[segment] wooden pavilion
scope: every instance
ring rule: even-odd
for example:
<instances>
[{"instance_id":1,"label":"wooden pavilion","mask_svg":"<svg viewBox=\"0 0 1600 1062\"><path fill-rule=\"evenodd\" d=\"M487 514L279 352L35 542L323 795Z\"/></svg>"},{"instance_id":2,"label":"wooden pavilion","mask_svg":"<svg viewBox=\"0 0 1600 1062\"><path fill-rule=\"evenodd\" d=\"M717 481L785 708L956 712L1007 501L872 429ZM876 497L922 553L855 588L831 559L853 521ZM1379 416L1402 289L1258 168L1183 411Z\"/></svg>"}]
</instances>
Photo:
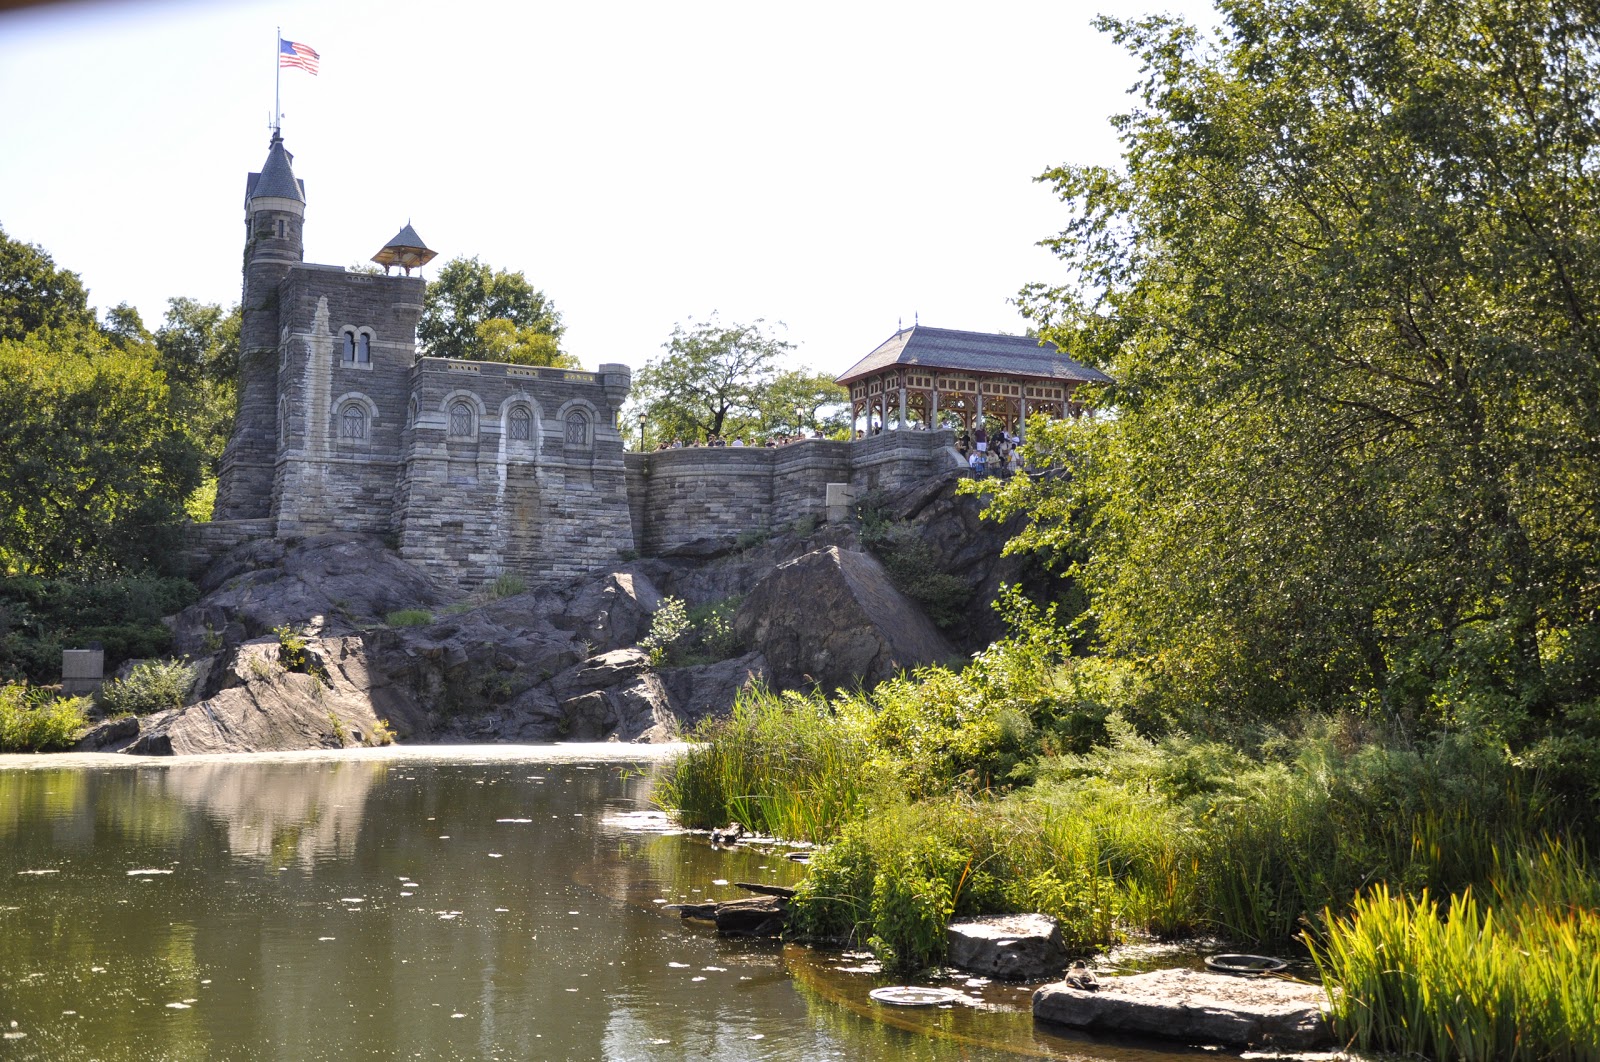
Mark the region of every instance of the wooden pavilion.
<instances>
[{"instance_id":1,"label":"wooden pavilion","mask_svg":"<svg viewBox=\"0 0 1600 1062\"><path fill-rule=\"evenodd\" d=\"M836 379L850 391L853 429L859 430L859 419L865 414L868 435L890 427L890 409L895 410L895 428L938 428L958 422L968 432L979 422L1022 436L1027 416L1038 412L1057 418L1080 414L1082 407L1072 396L1079 384L1110 382L1108 375L1063 356L1054 344L1033 337L986 334L917 325L897 332Z\"/></svg>"}]
</instances>

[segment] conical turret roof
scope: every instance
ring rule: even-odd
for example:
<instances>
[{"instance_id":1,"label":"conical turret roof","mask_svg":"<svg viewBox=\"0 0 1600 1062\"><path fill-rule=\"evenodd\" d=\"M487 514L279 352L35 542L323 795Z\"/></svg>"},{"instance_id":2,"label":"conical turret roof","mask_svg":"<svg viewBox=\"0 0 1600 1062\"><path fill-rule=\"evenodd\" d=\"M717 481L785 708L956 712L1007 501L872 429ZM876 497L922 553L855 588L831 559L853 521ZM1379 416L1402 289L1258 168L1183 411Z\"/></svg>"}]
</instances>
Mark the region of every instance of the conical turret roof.
<instances>
[{"instance_id":1,"label":"conical turret roof","mask_svg":"<svg viewBox=\"0 0 1600 1062\"><path fill-rule=\"evenodd\" d=\"M274 197L305 203L303 182L295 177L292 170L292 154L284 147L281 135L275 131L271 143L268 156L261 172L250 174L247 180L246 203L257 197Z\"/></svg>"}]
</instances>

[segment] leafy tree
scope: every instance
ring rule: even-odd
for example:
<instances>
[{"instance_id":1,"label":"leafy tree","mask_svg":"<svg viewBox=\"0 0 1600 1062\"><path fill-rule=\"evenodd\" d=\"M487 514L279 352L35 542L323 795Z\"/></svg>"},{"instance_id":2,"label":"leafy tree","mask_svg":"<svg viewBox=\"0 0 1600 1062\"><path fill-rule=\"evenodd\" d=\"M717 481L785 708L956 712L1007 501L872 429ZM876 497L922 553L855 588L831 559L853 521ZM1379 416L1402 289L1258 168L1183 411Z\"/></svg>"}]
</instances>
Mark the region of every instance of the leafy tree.
<instances>
[{"instance_id":1,"label":"leafy tree","mask_svg":"<svg viewBox=\"0 0 1600 1062\"><path fill-rule=\"evenodd\" d=\"M1023 292L1030 313L1069 354L1109 370L1114 418L1030 429L1032 456L1069 474L1011 481L995 508L1035 517L1017 548L1090 552L1076 570L1091 593L1091 620L1105 650L1137 662L1159 708L1196 727L1316 706L1382 714L1401 726L1469 726L1520 744L1547 734L1567 759L1600 751L1600 332L1600 9L1586 0L1399 5L1380 0L1221 0L1226 27L1212 43L1170 17L1099 23L1144 63L1136 110L1119 119L1124 168L1066 166L1045 174L1072 210L1067 228L1047 244L1066 262L1068 281Z\"/></svg>"},{"instance_id":2,"label":"leafy tree","mask_svg":"<svg viewBox=\"0 0 1600 1062\"><path fill-rule=\"evenodd\" d=\"M791 435L821 430L826 436L848 431L848 393L827 374L798 369L781 372L757 395L762 435Z\"/></svg>"},{"instance_id":3,"label":"leafy tree","mask_svg":"<svg viewBox=\"0 0 1600 1062\"><path fill-rule=\"evenodd\" d=\"M793 345L766 333L762 319L749 324L722 325L714 313L709 321L675 325L664 356L646 364L635 377L635 403L646 413L648 430L658 439L697 439L758 431L763 427L763 401L778 376L777 361Z\"/></svg>"},{"instance_id":4,"label":"leafy tree","mask_svg":"<svg viewBox=\"0 0 1600 1062\"><path fill-rule=\"evenodd\" d=\"M193 440L204 456L203 484L185 506L193 519L208 520L222 454L233 426L236 410L236 377L239 357L241 317L238 305L226 311L219 305L182 297L169 299L165 320L153 339L175 403Z\"/></svg>"},{"instance_id":5,"label":"leafy tree","mask_svg":"<svg viewBox=\"0 0 1600 1062\"><path fill-rule=\"evenodd\" d=\"M484 360L523 365L568 368L580 368L578 360L560 351L558 337L530 327L519 327L506 318L493 318L477 324L478 357Z\"/></svg>"},{"instance_id":6,"label":"leafy tree","mask_svg":"<svg viewBox=\"0 0 1600 1062\"><path fill-rule=\"evenodd\" d=\"M141 316L136 308L125 302L106 312L100 331L119 349L127 349L133 346L150 344L155 340L145 327Z\"/></svg>"},{"instance_id":7,"label":"leafy tree","mask_svg":"<svg viewBox=\"0 0 1600 1062\"><path fill-rule=\"evenodd\" d=\"M95 330L46 330L19 340L0 340L0 565L11 572L88 575L155 564L170 552L172 544L162 532L176 525L183 501L200 480L200 453L174 409L153 349L143 345L121 350Z\"/></svg>"},{"instance_id":8,"label":"leafy tree","mask_svg":"<svg viewBox=\"0 0 1600 1062\"><path fill-rule=\"evenodd\" d=\"M77 274L56 267L52 258L39 247L12 240L0 228L0 340L17 339L48 328L83 327L93 326L94 316L87 304L87 294Z\"/></svg>"},{"instance_id":9,"label":"leafy tree","mask_svg":"<svg viewBox=\"0 0 1600 1062\"><path fill-rule=\"evenodd\" d=\"M485 360L492 350L510 353L540 351L538 357L559 358L559 341L565 330L560 315L546 295L532 286L522 273L496 270L478 258L456 258L445 265L427 286L418 337L429 356ZM528 362L534 364L558 364L552 360ZM492 323L506 321L511 330Z\"/></svg>"}]
</instances>

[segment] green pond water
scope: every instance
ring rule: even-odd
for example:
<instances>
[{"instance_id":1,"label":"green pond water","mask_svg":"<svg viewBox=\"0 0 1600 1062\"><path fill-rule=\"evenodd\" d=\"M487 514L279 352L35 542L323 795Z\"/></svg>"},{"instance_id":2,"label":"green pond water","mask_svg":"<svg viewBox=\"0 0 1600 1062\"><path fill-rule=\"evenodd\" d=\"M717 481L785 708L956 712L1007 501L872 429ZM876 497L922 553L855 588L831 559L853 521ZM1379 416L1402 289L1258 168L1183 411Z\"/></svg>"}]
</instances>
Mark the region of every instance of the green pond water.
<instances>
[{"instance_id":1,"label":"green pond water","mask_svg":"<svg viewBox=\"0 0 1600 1062\"><path fill-rule=\"evenodd\" d=\"M716 851L701 837L665 832L650 803L651 753L613 746L495 747L170 759L0 757L0 1060L319 1059L1062 1059L1149 1060L1218 1054L1123 1041L1099 1042L1034 1028L1026 988L945 979L971 1000L945 1009L905 1009L873 1003L866 993L888 982L859 957L762 941L731 941L662 909L665 903L743 896L731 881L796 882L805 870L779 851Z\"/></svg>"}]
</instances>

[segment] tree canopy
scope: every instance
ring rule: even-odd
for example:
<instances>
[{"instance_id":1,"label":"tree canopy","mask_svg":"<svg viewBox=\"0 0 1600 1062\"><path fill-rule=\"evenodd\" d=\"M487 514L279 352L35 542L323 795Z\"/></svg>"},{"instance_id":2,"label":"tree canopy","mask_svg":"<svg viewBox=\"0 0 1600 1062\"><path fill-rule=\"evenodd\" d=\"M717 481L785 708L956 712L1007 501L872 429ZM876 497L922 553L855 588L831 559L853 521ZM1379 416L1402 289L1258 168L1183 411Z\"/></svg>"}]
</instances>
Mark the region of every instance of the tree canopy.
<instances>
[{"instance_id":1,"label":"tree canopy","mask_svg":"<svg viewBox=\"0 0 1600 1062\"><path fill-rule=\"evenodd\" d=\"M565 326L552 302L519 272L497 270L475 257L456 257L441 268L436 278L427 285L424 307L417 338L429 356L479 360L509 361L518 364L577 367L577 362L559 349Z\"/></svg>"},{"instance_id":2,"label":"tree canopy","mask_svg":"<svg viewBox=\"0 0 1600 1062\"><path fill-rule=\"evenodd\" d=\"M200 482L203 454L190 420L203 412L170 386L161 351L132 306L117 306L98 324L76 275L56 268L47 253L0 235L0 467L0 572L89 576L159 564L171 551L166 533L181 519L183 503Z\"/></svg>"},{"instance_id":3,"label":"tree canopy","mask_svg":"<svg viewBox=\"0 0 1600 1062\"><path fill-rule=\"evenodd\" d=\"M1075 424L1029 426L1033 457L1068 474L1016 481L998 496L997 512L1031 512L1034 524L1016 545L1071 557L1091 599L1084 621L1106 651L1136 662L1153 710L1195 727L1319 706L1381 715L1402 727L1461 726L1568 756L1600 750L1600 160L1600 5L1579 0L1402 5L1380 0L1221 0L1226 25L1215 41L1168 17L1099 23L1143 63L1135 110L1119 119L1122 167L1064 166L1044 175L1071 209L1067 228L1047 243L1065 262L1065 281L1026 289L1023 300L1048 337L1117 380L1100 399L1115 414Z\"/></svg>"},{"instance_id":4,"label":"tree canopy","mask_svg":"<svg viewBox=\"0 0 1600 1062\"><path fill-rule=\"evenodd\" d=\"M828 407L844 401L844 393L828 377L802 369L780 370L780 360L794 345L773 335L760 319L748 324L723 324L714 313L710 320L676 325L664 347L666 354L647 363L634 378L633 409L644 413L650 442L703 440L711 436L763 438L813 429L838 427Z\"/></svg>"}]
</instances>

